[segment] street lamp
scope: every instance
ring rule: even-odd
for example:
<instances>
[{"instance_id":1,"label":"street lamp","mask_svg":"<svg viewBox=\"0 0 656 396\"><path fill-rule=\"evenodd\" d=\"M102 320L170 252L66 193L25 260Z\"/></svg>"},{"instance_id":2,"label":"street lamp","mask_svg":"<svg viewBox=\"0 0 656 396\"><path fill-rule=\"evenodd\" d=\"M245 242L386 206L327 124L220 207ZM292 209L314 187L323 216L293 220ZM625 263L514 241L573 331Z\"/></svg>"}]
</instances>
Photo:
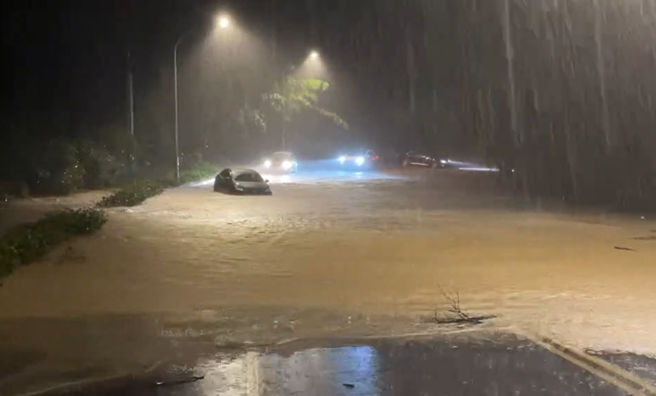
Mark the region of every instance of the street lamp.
<instances>
[{"instance_id":1,"label":"street lamp","mask_svg":"<svg viewBox=\"0 0 656 396\"><path fill-rule=\"evenodd\" d=\"M176 180L179 184L180 178L180 167L179 144L179 124L178 101L178 58L177 56L178 48L186 32L179 36L174 46L173 56L174 58L174 93L175 115L175 143L176 165ZM218 24L219 28L224 29L228 28L232 22L231 18L227 15L221 15L218 19Z\"/></svg>"},{"instance_id":2,"label":"street lamp","mask_svg":"<svg viewBox=\"0 0 656 396\"><path fill-rule=\"evenodd\" d=\"M319 53L315 50L314 50L310 52L309 57L310 59L315 60L319 58Z\"/></svg>"},{"instance_id":3,"label":"street lamp","mask_svg":"<svg viewBox=\"0 0 656 396\"><path fill-rule=\"evenodd\" d=\"M219 26L220 28L224 29L230 26L231 22L231 18L225 15L221 15L218 20Z\"/></svg>"}]
</instances>

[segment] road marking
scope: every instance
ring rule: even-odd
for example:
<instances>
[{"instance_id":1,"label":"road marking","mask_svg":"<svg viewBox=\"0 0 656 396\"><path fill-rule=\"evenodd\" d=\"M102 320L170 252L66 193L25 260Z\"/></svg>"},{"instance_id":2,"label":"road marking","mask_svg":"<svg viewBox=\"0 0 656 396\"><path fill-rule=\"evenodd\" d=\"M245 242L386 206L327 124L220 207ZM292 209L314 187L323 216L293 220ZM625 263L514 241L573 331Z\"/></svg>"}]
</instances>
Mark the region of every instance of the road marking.
<instances>
[{"instance_id":1,"label":"road marking","mask_svg":"<svg viewBox=\"0 0 656 396\"><path fill-rule=\"evenodd\" d=\"M529 334L515 329L514 332L519 335L525 337L536 344L568 361L608 382L613 385L633 395L640 396L656 396L656 388L637 376L629 372L600 359L560 344L551 339Z\"/></svg>"}]
</instances>

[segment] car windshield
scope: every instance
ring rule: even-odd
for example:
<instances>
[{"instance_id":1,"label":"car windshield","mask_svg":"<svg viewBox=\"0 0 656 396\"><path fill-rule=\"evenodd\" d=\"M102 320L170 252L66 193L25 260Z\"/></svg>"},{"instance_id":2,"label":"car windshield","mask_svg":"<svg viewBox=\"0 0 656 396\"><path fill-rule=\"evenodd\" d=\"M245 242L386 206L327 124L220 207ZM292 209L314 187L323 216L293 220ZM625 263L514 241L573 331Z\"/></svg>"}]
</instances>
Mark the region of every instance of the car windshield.
<instances>
[{"instance_id":1,"label":"car windshield","mask_svg":"<svg viewBox=\"0 0 656 396\"><path fill-rule=\"evenodd\" d=\"M291 155L287 153L276 153L271 157L276 161L282 161L289 160L291 159Z\"/></svg>"},{"instance_id":2,"label":"car windshield","mask_svg":"<svg viewBox=\"0 0 656 396\"><path fill-rule=\"evenodd\" d=\"M656 0L16 0L2 2L3 104L0 119L0 396L31 394L60 383L78 383L90 377L188 367L197 375L221 375L225 393L197 385L199 394L498 395L656 394L656 310ZM561 378L573 389L554 388Z\"/></svg>"},{"instance_id":3,"label":"car windshield","mask_svg":"<svg viewBox=\"0 0 656 396\"><path fill-rule=\"evenodd\" d=\"M240 182L263 182L263 178L258 174L253 172L250 172L246 173L242 173L237 175L234 179L235 181Z\"/></svg>"}]
</instances>

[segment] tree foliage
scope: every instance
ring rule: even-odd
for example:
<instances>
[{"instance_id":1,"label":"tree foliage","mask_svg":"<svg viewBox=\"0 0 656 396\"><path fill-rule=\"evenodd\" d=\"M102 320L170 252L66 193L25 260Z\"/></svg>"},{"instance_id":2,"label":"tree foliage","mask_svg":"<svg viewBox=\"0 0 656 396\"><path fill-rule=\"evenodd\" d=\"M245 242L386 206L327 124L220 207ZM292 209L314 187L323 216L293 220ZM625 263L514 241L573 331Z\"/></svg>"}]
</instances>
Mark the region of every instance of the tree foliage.
<instances>
[{"instance_id":1,"label":"tree foliage","mask_svg":"<svg viewBox=\"0 0 656 396\"><path fill-rule=\"evenodd\" d=\"M263 95L264 102L278 113L286 123L290 122L294 116L307 111L316 113L332 122L336 125L348 130L348 124L337 114L320 107L319 102L319 95L328 90L330 86L328 82L318 79L297 79L291 76L287 76L281 81L276 82L271 91Z\"/></svg>"}]
</instances>

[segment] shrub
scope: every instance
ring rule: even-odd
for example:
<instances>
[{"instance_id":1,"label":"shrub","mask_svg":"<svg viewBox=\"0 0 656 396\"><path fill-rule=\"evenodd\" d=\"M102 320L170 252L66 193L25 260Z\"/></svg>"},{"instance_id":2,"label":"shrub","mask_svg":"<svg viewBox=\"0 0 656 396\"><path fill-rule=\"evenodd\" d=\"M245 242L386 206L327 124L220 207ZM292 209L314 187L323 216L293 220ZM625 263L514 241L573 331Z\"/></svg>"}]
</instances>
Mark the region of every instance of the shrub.
<instances>
[{"instance_id":1,"label":"shrub","mask_svg":"<svg viewBox=\"0 0 656 396\"><path fill-rule=\"evenodd\" d=\"M112 154L104 145L90 141L84 141L78 144L78 158L85 171L83 186L88 189L95 189L102 188L114 185L119 177L125 174L129 168L128 164L126 160L122 160L117 156Z\"/></svg>"},{"instance_id":2,"label":"shrub","mask_svg":"<svg viewBox=\"0 0 656 396\"><path fill-rule=\"evenodd\" d=\"M191 167L182 171L180 177L180 184L184 184L199 181L216 176L219 170L214 166L206 162L200 162L195 164Z\"/></svg>"},{"instance_id":3,"label":"shrub","mask_svg":"<svg viewBox=\"0 0 656 396\"><path fill-rule=\"evenodd\" d=\"M137 180L125 186L115 193L102 199L97 205L100 207L126 207L139 205L149 198L157 195L163 192L163 188L161 184L157 182L149 180Z\"/></svg>"},{"instance_id":4,"label":"shrub","mask_svg":"<svg viewBox=\"0 0 656 396\"><path fill-rule=\"evenodd\" d=\"M169 172L161 182L162 183L168 186L176 186L196 182L215 177L219 170L217 167L209 163L201 161L182 169L179 182L176 180L174 172Z\"/></svg>"},{"instance_id":5,"label":"shrub","mask_svg":"<svg viewBox=\"0 0 656 396\"><path fill-rule=\"evenodd\" d=\"M32 190L39 194L51 194L66 195L74 192L83 187L84 178L86 173L84 167L79 161L77 148L73 142L61 139L60 138L34 145L27 154L30 163L25 166L28 173L28 178L32 184Z\"/></svg>"},{"instance_id":6,"label":"shrub","mask_svg":"<svg viewBox=\"0 0 656 396\"><path fill-rule=\"evenodd\" d=\"M95 209L83 209L79 210L66 210L49 214L34 223L25 224L15 227L0 238L0 276L6 276L12 273L19 266L29 264L43 256L55 246L75 236L90 234L100 229L107 220L105 213Z\"/></svg>"}]
</instances>

